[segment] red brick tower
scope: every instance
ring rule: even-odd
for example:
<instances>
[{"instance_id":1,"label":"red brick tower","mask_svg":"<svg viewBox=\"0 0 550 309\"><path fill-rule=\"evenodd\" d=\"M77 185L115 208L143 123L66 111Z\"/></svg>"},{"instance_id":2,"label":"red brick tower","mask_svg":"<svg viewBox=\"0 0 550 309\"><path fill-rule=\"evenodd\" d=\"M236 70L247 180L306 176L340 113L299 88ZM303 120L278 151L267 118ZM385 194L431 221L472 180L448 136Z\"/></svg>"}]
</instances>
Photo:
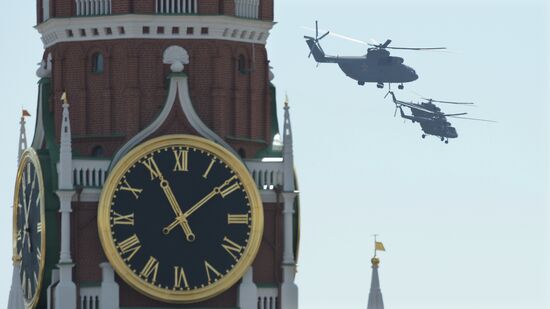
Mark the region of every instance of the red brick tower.
<instances>
[{"instance_id":1,"label":"red brick tower","mask_svg":"<svg viewBox=\"0 0 550 309\"><path fill-rule=\"evenodd\" d=\"M269 63L265 46L273 21L273 0L37 0L37 29L41 35L45 50L42 63L37 73L40 77L37 126L32 145L40 156L46 187L47 255L43 286L37 308L87 309L92 308L297 308L297 288L294 283L295 263L298 236L297 193L294 183L291 131L287 105L285 116L284 147L275 136L279 134L276 113L275 89L270 80ZM186 134L199 136L214 141L242 159L260 190L264 211L264 233L256 259L242 279L223 293L198 303L176 305L152 299L140 293L121 280L108 263L99 240L97 223L98 201L106 178L116 162L131 149L152 138L168 134Z\"/></svg>"}]
</instances>

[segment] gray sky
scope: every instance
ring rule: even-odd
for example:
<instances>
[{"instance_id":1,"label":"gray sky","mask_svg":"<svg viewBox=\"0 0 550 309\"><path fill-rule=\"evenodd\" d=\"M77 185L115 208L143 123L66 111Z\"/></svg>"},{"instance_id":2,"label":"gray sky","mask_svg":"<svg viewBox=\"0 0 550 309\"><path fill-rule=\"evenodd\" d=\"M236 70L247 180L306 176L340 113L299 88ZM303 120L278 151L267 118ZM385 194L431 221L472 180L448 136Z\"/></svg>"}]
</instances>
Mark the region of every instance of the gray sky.
<instances>
[{"instance_id":1,"label":"gray sky","mask_svg":"<svg viewBox=\"0 0 550 309\"><path fill-rule=\"evenodd\" d=\"M386 307L394 309L464 309L544 309L550 307L550 221L548 205L549 146L549 51L548 6L544 0L514 1L440 1L278 0L276 4L276 26L267 42L281 106L285 91L289 94L295 141L296 164L301 192L302 218L298 281L301 308L365 308L370 284L371 234L378 232L388 251L381 254L381 283ZM313 59L307 59L308 50L302 36L310 33L301 26L312 27L317 18L321 27L363 40L392 38L395 46L447 46L453 53L395 51L420 75L419 80L405 85L405 91L396 91L399 99L419 99L410 90L438 99L475 101L476 108L441 106L447 112L469 112L469 116L498 120L496 124L453 119L460 137L445 145L435 138L421 139L419 126L393 117L393 105L375 85L359 86L340 71L336 65L322 64L317 69ZM31 1L1 1L0 12L11 12L0 19L0 59L4 60L0 77L2 100L0 123L5 149L1 157L0 194L5 209L0 216L0 292L0 308L6 307L11 277L11 204L16 165L18 123L22 104L34 114L37 94L35 71L42 52L39 36L31 26L35 23L35 4ZM364 46L328 36L321 43L327 54L360 55L366 52ZM31 136L35 118L31 117L27 127Z\"/></svg>"}]
</instances>

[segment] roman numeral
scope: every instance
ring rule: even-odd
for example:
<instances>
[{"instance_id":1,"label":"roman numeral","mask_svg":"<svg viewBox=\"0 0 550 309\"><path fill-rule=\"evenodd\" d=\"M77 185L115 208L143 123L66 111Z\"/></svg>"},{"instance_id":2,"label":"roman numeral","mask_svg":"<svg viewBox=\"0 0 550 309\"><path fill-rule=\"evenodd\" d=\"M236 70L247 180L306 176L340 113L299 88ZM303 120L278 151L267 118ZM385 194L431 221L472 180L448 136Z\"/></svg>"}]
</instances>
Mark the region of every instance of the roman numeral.
<instances>
[{"instance_id":1,"label":"roman numeral","mask_svg":"<svg viewBox=\"0 0 550 309\"><path fill-rule=\"evenodd\" d=\"M114 216L113 222L114 220L114 225L129 225L133 226L134 224L134 215L133 213L126 215L122 215L114 211L113 213L115 217Z\"/></svg>"},{"instance_id":2,"label":"roman numeral","mask_svg":"<svg viewBox=\"0 0 550 309\"><path fill-rule=\"evenodd\" d=\"M131 186L126 179L125 179L121 185L120 190L122 190L130 192L134 195L136 199L139 199L139 195L143 190L144 189L139 189L131 187Z\"/></svg>"},{"instance_id":3,"label":"roman numeral","mask_svg":"<svg viewBox=\"0 0 550 309\"><path fill-rule=\"evenodd\" d=\"M38 260L40 261L42 258L41 252L39 247L38 249L37 247L37 251L36 255Z\"/></svg>"},{"instance_id":4,"label":"roman numeral","mask_svg":"<svg viewBox=\"0 0 550 309\"><path fill-rule=\"evenodd\" d=\"M26 179L26 183L29 184L31 183L31 171L30 164L28 164L26 171L27 172Z\"/></svg>"},{"instance_id":5,"label":"roman numeral","mask_svg":"<svg viewBox=\"0 0 550 309\"><path fill-rule=\"evenodd\" d=\"M208 167L202 176L205 179L207 179L208 175L212 168L216 160L217 159L213 158L210 163Z\"/></svg>"},{"instance_id":6,"label":"roman numeral","mask_svg":"<svg viewBox=\"0 0 550 309\"><path fill-rule=\"evenodd\" d=\"M17 241L21 241L22 237L22 231L20 230L18 230L17 235Z\"/></svg>"},{"instance_id":7,"label":"roman numeral","mask_svg":"<svg viewBox=\"0 0 550 309\"><path fill-rule=\"evenodd\" d=\"M146 264L142 270L141 269L140 276L141 276L148 280L149 280L154 283L156 282L157 275L159 266L159 261L155 259L155 258L151 256Z\"/></svg>"},{"instance_id":8,"label":"roman numeral","mask_svg":"<svg viewBox=\"0 0 550 309\"><path fill-rule=\"evenodd\" d=\"M26 298L28 299L32 299L33 294L32 291L32 287L30 278L26 278Z\"/></svg>"},{"instance_id":9,"label":"roman numeral","mask_svg":"<svg viewBox=\"0 0 550 309\"><path fill-rule=\"evenodd\" d=\"M41 233L42 231L42 224L43 223L39 222L37 224L37 233Z\"/></svg>"},{"instance_id":10,"label":"roman numeral","mask_svg":"<svg viewBox=\"0 0 550 309\"><path fill-rule=\"evenodd\" d=\"M26 273L24 270L21 278L22 281L21 281L23 292L23 293L26 297L27 293L27 287L26 282L27 280Z\"/></svg>"},{"instance_id":11,"label":"roman numeral","mask_svg":"<svg viewBox=\"0 0 550 309\"><path fill-rule=\"evenodd\" d=\"M174 269L174 289L181 288L181 285L182 281L183 281L185 288L189 289L188 281L187 280L186 275L183 268L181 267L175 266Z\"/></svg>"},{"instance_id":12,"label":"roman numeral","mask_svg":"<svg viewBox=\"0 0 550 309\"><path fill-rule=\"evenodd\" d=\"M141 245L137 235L134 234L134 235L123 241L118 244L118 247L122 254L124 254L131 253L127 256L126 260L128 261L131 260L136 253L141 249Z\"/></svg>"},{"instance_id":13,"label":"roman numeral","mask_svg":"<svg viewBox=\"0 0 550 309\"><path fill-rule=\"evenodd\" d=\"M223 198L227 197L226 196L240 188L240 186L238 182L235 182L235 183L227 188L226 188L220 192L220 193L222 197Z\"/></svg>"},{"instance_id":14,"label":"roman numeral","mask_svg":"<svg viewBox=\"0 0 550 309\"><path fill-rule=\"evenodd\" d=\"M150 157L140 162L150 171L151 179L152 180L154 180L156 178L160 178L162 175L154 159L154 157Z\"/></svg>"},{"instance_id":15,"label":"roman numeral","mask_svg":"<svg viewBox=\"0 0 550 309\"><path fill-rule=\"evenodd\" d=\"M248 224L249 220L248 214L228 214L227 217L228 224Z\"/></svg>"},{"instance_id":16,"label":"roman numeral","mask_svg":"<svg viewBox=\"0 0 550 309\"><path fill-rule=\"evenodd\" d=\"M215 269L215 268L210 265L208 261L205 260L204 263L207 276L209 284L210 282L211 284L212 280L211 272L216 275L215 279L216 278L221 276L221 273Z\"/></svg>"},{"instance_id":17,"label":"roman numeral","mask_svg":"<svg viewBox=\"0 0 550 309\"><path fill-rule=\"evenodd\" d=\"M175 166L173 170L174 171L188 171L188 150L175 150L173 151L175 158Z\"/></svg>"},{"instance_id":18,"label":"roman numeral","mask_svg":"<svg viewBox=\"0 0 550 309\"><path fill-rule=\"evenodd\" d=\"M238 260L238 256L233 253L235 253L239 255L240 257L243 247L234 242L228 238L226 237L224 237L223 242L221 245L235 260L236 261Z\"/></svg>"}]
</instances>

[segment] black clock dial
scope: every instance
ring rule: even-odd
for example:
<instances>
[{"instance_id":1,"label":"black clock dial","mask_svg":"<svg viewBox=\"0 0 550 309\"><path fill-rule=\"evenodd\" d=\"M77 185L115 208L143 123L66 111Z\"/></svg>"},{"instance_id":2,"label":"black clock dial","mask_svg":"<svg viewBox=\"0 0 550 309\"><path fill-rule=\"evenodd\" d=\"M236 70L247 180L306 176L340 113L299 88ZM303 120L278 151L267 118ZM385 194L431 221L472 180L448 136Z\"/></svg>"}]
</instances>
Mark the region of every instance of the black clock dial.
<instances>
[{"instance_id":1,"label":"black clock dial","mask_svg":"<svg viewBox=\"0 0 550 309\"><path fill-rule=\"evenodd\" d=\"M36 304L41 284L42 272L44 261L44 222L42 194L43 194L42 181L40 170L37 166L37 158L29 151L23 155L18 173L14 203L14 251L15 259L20 260L20 278L23 294L27 308L32 308Z\"/></svg>"},{"instance_id":2,"label":"black clock dial","mask_svg":"<svg viewBox=\"0 0 550 309\"><path fill-rule=\"evenodd\" d=\"M258 210L253 210L251 199L250 186L243 183L243 175L236 172L226 158L196 145L177 144L158 147L135 158L114 182L108 211L109 237L117 256L121 259L127 272L142 285L174 295L190 295L217 283L233 272L250 250L250 243L253 232L254 215L258 216ZM161 297L156 291L152 296Z\"/></svg>"}]
</instances>

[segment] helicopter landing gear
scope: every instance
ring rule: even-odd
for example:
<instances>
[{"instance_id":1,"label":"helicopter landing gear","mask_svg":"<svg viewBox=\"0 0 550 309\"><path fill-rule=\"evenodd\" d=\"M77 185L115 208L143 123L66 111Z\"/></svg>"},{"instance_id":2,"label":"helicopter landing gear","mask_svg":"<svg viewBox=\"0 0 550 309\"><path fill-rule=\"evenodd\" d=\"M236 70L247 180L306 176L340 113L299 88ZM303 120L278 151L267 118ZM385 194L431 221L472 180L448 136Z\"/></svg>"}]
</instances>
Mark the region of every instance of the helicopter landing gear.
<instances>
[{"instance_id":1,"label":"helicopter landing gear","mask_svg":"<svg viewBox=\"0 0 550 309\"><path fill-rule=\"evenodd\" d=\"M363 81L358 81L358 85L364 86L363 85L366 83Z\"/></svg>"},{"instance_id":2,"label":"helicopter landing gear","mask_svg":"<svg viewBox=\"0 0 550 309\"><path fill-rule=\"evenodd\" d=\"M445 144L448 144L449 143L448 138L446 141L445 139Z\"/></svg>"},{"instance_id":3,"label":"helicopter landing gear","mask_svg":"<svg viewBox=\"0 0 550 309\"><path fill-rule=\"evenodd\" d=\"M421 136L424 140L426 136L426 134L423 134Z\"/></svg>"},{"instance_id":4,"label":"helicopter landing gear","mask_svg":"<svg viewBox=\"0 0 550 309\"><path fill-rule=\"evenodd\" d=\"M445 140L444 137L440 137L441 141L444 141Z\"/></svg>"},{"instance_id":5,"label":"helicopter landing gear","mask_svg":"<svg viewBox=\"0 0 550 309\"><path fill-rule=\"evenodd\" d=\"M401 90L405 89L404 88L404 85L401 83L402 84L398 85L398 89Z\"/></svg>"},{"instance_id":6,"label":"helicopter landing gear","mask_svg":"<svg viewBox=\"0 0 550 309\"><path fill-rule=\"evenodd\" d=\"M382 89L384 87L383 83L377 83L377 88Z\"/></svg>"}]
</instances>

